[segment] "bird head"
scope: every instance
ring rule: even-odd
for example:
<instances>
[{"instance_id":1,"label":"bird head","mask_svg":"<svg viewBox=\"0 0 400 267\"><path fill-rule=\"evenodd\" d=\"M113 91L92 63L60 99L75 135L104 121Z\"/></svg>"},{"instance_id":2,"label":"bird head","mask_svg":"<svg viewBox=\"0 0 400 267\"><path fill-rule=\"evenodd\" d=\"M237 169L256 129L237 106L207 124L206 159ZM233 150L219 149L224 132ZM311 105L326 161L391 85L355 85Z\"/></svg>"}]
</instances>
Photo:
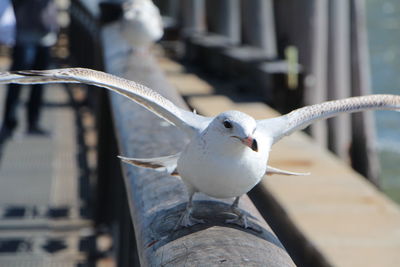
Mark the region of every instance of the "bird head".
<instances>
[{"instance_id":1,"label":"bird head","mask_svg":"<svg viewBox=\"0 0 400 267\"><path fill-rule=\"evenodd\" d=\"M231 143L236 143L247 146L247 147L256 152L258 152L258 145L257 141L255 137L256 125L257 125L255 119L248 115L244 113L237 111L228 111L220 114L214 118L209 127L217 135L226 137L224 141Z\"/></svg>"}]
</instances>

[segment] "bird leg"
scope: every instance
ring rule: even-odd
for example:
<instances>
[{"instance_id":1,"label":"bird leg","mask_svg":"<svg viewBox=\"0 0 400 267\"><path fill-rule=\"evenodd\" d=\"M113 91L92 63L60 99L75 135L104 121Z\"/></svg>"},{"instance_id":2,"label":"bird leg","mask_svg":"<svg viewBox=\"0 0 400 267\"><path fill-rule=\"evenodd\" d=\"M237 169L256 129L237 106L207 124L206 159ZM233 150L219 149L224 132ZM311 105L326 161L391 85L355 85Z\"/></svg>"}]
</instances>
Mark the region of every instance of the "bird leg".
<instances>
[{"instance_id":1,"label":"bird leg","mask_svg":"<svg viewBox=\"0 0 400 267\"><path fill-rule=\"evenodd\" d=\"M180 227L189 227L196 224L205 223L204 220L200 219L197 219L193 217L192 218L193 199L194 194L195 192L194 191L189 193L189 200L186 206L186 208L185 210L178 221L178 222L175 227L174 230L176 230Z\"/></svg>"},{"instance_id":2,"label":"bird leg","mask_svg":"<svg viewBox=\"0 0 400 267\"><path fill-rule=\"evenodd\" d=\"M236 197L230 208L231 208L232 213L236 215L238 217L234 219L229 219L225 220L225 223L229 223L236 224L246 229L247 227L248 229L248 222L247 215L238 208L238 205L240 197L241 196L237 197Z\"/></svg>"}]
</instances>

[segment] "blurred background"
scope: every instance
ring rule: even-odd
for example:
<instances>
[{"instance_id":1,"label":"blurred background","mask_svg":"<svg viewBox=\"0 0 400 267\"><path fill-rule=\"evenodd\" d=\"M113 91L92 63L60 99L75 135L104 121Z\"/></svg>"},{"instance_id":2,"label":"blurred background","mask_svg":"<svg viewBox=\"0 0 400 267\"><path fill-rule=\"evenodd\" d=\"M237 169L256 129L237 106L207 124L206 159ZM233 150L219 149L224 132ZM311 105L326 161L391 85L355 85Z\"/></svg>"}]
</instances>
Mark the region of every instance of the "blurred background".
<instances>
[{"instance_id":1,"label":"blurred background","mask_svg":"<svg viewBox=\"0 0 400 267\"><path fill-rule=\"evenodd\" d=\"M224 95L236 103L249 102L266 104L283 114L296 108L328 100L373 93L382 94L400 94L400 2L396 0L278 0L151 0L54 0L56 7L56 22L45 22L54 26L34 41L11 32L9 41L0 39L0 71L17 69L15 47L25 47L19 57L31 62L25 68L85 67L120 74L130 73L132 79L145 81L154 64L162 66L164 74L169 78L179 72L200 77L211 95ZM138 266L134 232L130 215L128 197L122 168L115 155L121 154L118 146L130 138L121 139L115 104L104 91L81 85L46 85L38 103L31 99L34 88L24 88L18 96L8 96L7 86L1 85L0 94L2 130L0 136L0 266L127 266ZM305 130L318 146L331 152L366 178L368 184L400 204L400 117L398 113L386 111L343 116L316 124ZM298 266L357 266L349 264L326 263L325 250L308 252L290 246L290 239L269 221ZM26 38L36 47L48 48L50 57L45 67L36 67L32 49ZM178 91L191 106L190 97L200 95L195 84L188 82L182 85L189 93ZM30 117L32 101L40 111L38 123L32 130ZM313 166L298 159L291 167L307 172ZM305 247L323 246L302 232ZM24 1L0 1L0 12L6 3L20 4ZM138 12L134 3L150 4ZM8 112L16 123L7 127ZM339 239L340 248L346 251L346 242ZM131 65L143 72L132 75ZM6 17L0 13L0 31ZM54 33L56 37L52 43L47 33ZM303 151L300 158L314 152ZM52 16L48 8L44 8L48 17ZM165 62L171 62L173 67L165 67ZM367 204L374 201L362 199ZM36 0L37 8L42 0ZM225 105L217 100L216 105Z\"/></svg>"},{"instance_id":2,"label":"blurred background","mask_svg":"<svg viewBox=\"0 0 400 267\"><path fill-rule=\"evenodd\" d=\"M400 35L400 6L398 2L394 1L381 1L367 0L367 25L369 36L369 51L371 59L371 70L372 84L374 93L391 93L398 94L399 90L399 81L398 73L400 66L400 57L398 56L397 41ZM380 154L379 156L381 165L382 188L389 196L400 203L399 168L399 155L400 144L396 134L400 121L397 114L382 112L376 112L376 122Z\"/></svg>"}]
</instances>

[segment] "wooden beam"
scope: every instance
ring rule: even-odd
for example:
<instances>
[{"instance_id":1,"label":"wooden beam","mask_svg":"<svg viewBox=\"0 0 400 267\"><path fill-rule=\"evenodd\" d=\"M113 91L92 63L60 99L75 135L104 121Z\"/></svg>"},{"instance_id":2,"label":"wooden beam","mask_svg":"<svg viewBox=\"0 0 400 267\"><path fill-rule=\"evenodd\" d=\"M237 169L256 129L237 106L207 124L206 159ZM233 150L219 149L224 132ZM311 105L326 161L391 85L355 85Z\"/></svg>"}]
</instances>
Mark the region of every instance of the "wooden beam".
<instances>
[{"instance_id":1,"label":"wooden beam","mask_svg":"<svg viewBox=\"0 0 400 267\"><path fill-rule=\"evenodd\" d=\"M188 199L183 183L177 178L167 174L123 164L123 168L127 193L137 244L140 261L142 266L190 266L202 264L209 266L218 266L222 264L229 266L295 266L279 241L257 211L246 195L241 203L241 208L252 215L256 221L251 223L252 229L245 229L223 223L226 216L222 212L226 212L230 202L212 199L205 196L195 196L194 211L195 216L205 219L207 223L187 228L174 229ZM150 157L174 154L181 150L187 141L182 132L138 105L116 94L110 95L115 127L121 155L132 157ZM172 89L159 69L154 59L149 55L129 56L123 48L117 53L119 44L116 31L118 27L104 28L103 40L105 64L107 71L142 83L154 89L178 105L184 107L184 103L177 93Z\"/></svg>"}]
</instances>

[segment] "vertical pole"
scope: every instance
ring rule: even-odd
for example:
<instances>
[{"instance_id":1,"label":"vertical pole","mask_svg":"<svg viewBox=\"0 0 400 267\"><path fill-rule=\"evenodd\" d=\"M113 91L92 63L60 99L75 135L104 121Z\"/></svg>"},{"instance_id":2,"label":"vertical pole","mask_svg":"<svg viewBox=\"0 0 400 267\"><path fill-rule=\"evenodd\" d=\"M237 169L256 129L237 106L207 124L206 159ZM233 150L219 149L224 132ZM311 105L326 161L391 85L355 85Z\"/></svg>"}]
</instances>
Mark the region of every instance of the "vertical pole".
<instances>
[{"instance_id":1,"label":"vertical pole","mask_svg":"<svg viewBox=\"0 0 400 267\"><path fill-rule=\"evenodd\" d=\"M327 74L327 43L328 35L327 37L328 27L328 0L314 0L312 3L312 11L313 9L311 20L311 51L310 55L311 57L309 69L309 75L305 81L305 87L306 87L304 95L305 104L315 104L326 100ZM315 123L310 127L310 131L316 142L325 147L327 144L327 129L325 121L320 121Z\"/></svg>"},{"instance_id":2,"label":"vertical pole","mask_svg":"<svg viewBox=\"0 0 400 267\"><path fill-rule=\"evenodd\" d=\"M364 0L351 0L351 45L352 89L353 95L363 95L371 93L370 66L368 48L368 43L366 27L366 13ZM376 138L375 127L373 117L371 112L364 112L352 115L352 144L351 151L353 167L369 179L374 184L379 185L379 163L376 150Z\"/></svg>"},{"instance_id":3,"label":"vertical pole","mask_svg":"<svg viewBox=\"0 0 400 267\"><path fill-rule=\"evenodd\" d=\"M348 0L330 0L329 3L330 16L329 25L329 38L328 47L329 51L328 58L328 99L339 99L351 96L350 75L350 12ZM350 115L346 114L328 120L329 144L329 148L341 158L347 161L349 158L349 149L351 137L351 128Z\"/></svg>"},{"instance_id":4,"label":"vertical pole","mask_svg":"<svg viewBox=\"0 0 400 267\"><path fill-rule=\"evenodd\" d=\"M209 31L222 35L229 38L234 44L238 44L241 40L241 29L240 4L240 0L207 0L207 11L209 26Z\"/></svg>"},{"instance_id":5,"label":"vertical pole","mask_svg":"<svg viewBox=\"0 0 400 267\"><path fill-rule=\"evenodd\" d=\"M277 48L275 27L274 10L273 4L272 0L246 0L242 1L243 37L243 42L263 49L266 53L268 57L272 59L277 58Z\"/></svg>"},{"instance_id":6,"label":"vertical pole","mask_svg":"<svg viewBox=\"0 0 400 267\"><path fill-rule=\"evenodd\" d=\"M205 0L182 0L181 5L182 3L183 35L188 36L192 35L196 33L200 33L205 31Z\"/></svg>"},{"instance_id":7,"label":"vertical pole","mask_svg":"<svg viewBox=\"0 0 400 267\"><path fill-rule=\"evenodd\" d=\"M165 15L166 15L177 20L178 19L179 5L179 0L167 0L165 4L165 11L164 9ZM160 0L160 4L161 6L161 2Z\"/></svg>"}]
</instances>

